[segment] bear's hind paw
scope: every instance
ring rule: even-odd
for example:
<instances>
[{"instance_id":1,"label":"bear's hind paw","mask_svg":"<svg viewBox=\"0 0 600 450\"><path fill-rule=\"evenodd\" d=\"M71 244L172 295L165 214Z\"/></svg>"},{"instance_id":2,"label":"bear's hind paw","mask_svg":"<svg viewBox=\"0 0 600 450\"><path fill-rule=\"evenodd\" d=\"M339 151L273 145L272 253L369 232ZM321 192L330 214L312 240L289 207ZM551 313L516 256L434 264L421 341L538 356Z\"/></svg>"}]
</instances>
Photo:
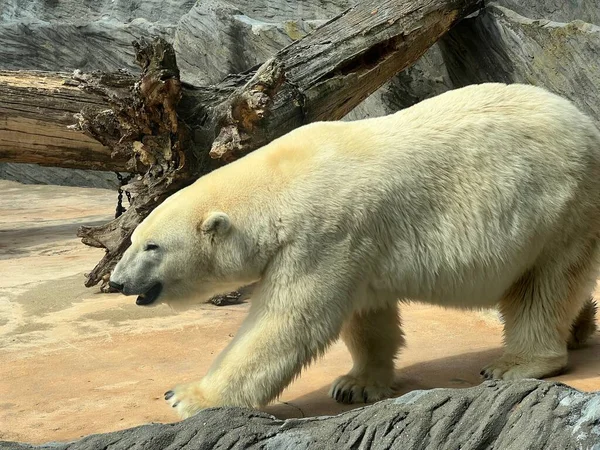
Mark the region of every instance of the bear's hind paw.
<instances>
[{"instance_id":1,"label":"bear's hind paw","mask_svg":"<svg viewBox=\"0 0 600 450\"><path fill-rule=\"evenodd\" d=\"M546 357L547 358L535 357L528 359L511 355L503 355L502 357L482 369L480 374L483 378L488 379L517 380L531 378L539 379L556 375L562 372L566 366L567 360L566 356Z\"/></svg>"}]
</instances>

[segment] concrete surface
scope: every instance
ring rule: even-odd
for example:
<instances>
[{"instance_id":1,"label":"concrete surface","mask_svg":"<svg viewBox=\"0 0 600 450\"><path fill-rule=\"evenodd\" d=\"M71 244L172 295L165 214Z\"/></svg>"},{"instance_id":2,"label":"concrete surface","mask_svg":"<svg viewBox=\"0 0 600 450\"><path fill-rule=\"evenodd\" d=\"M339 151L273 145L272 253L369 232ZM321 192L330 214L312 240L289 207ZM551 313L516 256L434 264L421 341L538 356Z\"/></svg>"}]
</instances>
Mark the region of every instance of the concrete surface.
<instances>
[{"instance_id":1,"label":"concrete surface","mask_svg":"<svg viewBox=\"0 0 600 450\"><path fill-rule=\"evenodd\" d=\"M166 307L147 309L136 307L133 298L115 294L100 294L97 289L83 288L83 275L102 257L102 250L85 247L75 236L77 226L99 224L112 219L117 192L95 189L25 185L0 180L0 439L36 443L74 439L88 434L118 430L150 422L172 422L178 419L162 399L162 394L175 384L200 378L216 355L231 339L245 316L249 304L223 307L203 305L192 311L176 314ZM501 326L493 312L463 312L413 304L403 309L407 346L397 363L400 395L413 390L437 387L469 387L480 384L479 369L501 352ZM326 395L329 384L352 365L343 343L339 342L284 392L279 401L264 409L279 418L334 414L351 408L336 403ZM600 390L600 339L596 336L588 347L572 353L569 372L555 379L584 391Z\"/></svg>"}]
</instances>

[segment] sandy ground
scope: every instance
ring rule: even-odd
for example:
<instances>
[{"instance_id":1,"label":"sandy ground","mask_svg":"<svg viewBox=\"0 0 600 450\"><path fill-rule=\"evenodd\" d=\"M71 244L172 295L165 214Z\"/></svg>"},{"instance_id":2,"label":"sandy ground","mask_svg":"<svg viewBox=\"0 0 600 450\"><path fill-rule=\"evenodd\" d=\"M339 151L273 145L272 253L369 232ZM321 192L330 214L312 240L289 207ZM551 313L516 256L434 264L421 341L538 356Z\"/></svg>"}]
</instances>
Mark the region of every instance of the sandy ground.
<instances>
[{"instance_id":1,"label":"sandy ground","mask_svg":"<svg viewBox=\"0 0 600 450\"><path fill-rule=\"evenodd\" d=\"M232 339L248 309L248 304L223 307L205 305L178 315L163 306L150 309L135 306L133 297L105 293L83 287L84 275L102 256L102 251L84 246L74 235L78 226L104 223L112 218L117 194L111 191L50 186L28 186L0 180L0 440L15 440L35 443L70 440L88 434L115 430L150 422L171 422L178 419L162 399L162 394L175 384L200 379L217 353ZM493 312L462 312L415 304L403 309L407 346L397 364L401 394L416 389L439 387L466 387L480 384L479 369L500 354L501 326ZM280 400L264 409L280 418L337 413L350 408L336 403L326 395L329 384L352 365L343 343L339 342L284 392ZM600 386L600 340L597 336L587 348L572 353L569 371L556 379L582 390L598 390Z\"/></svg>"}]
</instances>

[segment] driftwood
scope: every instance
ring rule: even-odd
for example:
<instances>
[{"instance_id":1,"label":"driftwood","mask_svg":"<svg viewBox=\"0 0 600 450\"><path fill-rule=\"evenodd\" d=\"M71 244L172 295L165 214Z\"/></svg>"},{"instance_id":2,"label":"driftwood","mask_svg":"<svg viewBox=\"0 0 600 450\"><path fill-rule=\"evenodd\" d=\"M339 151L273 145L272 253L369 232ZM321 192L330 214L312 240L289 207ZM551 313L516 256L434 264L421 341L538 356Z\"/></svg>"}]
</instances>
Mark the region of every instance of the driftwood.
<instances>
[{"instance_id":1,"label":"driftwood","mask_svg":"<svg viewBox=\"0 0 600 450\"><path fill-rule=\"evenodd\" d=\"M81 227L78 234L85 244L106 249L106 255L87 277L86 286L92 286L102 281L104 289L111 270L129 245L131 233L150 211L168 196L215 168L234 160L299 126L313 121L340 119L394 75L411 65L433 44L463 18L480 8L480 0L421 0L395 1L369 0L349 9L298 41L283 49L263 65L247 72L229 76L217 85L199 88L181 83L173 48L162 39L136 44L137 61L142 69L141 78L128 74L76 73L62 89L73 96L72 110L78 101L87 102L78 113L76 127L101 144L95 147L98 158L110 149L111 161L118 161L118 169L138 174L125 188L133 195L132 205L123 215L101 227ZM95 165L95 161L84 154L79 158L71 152L70 163ZM39 162L44 152L37 151ZM55 74L52 83L61 77ZM50 75L44 74L48 84Z\"/></svg>"},{"instance_id":2,"label":"driftwood","mask_svg":"<svg viewBox=\"0 0 600 450\"><path fill-rule=\"evenodd\" d=\"M533 380L524 380L515 382L488 381L479 386L465 389L434 389L426 391L414 391L398 398L383 401L334 416L299 419L278 420L267 414L240 408L217 408L205 410L190 419L173 424L151 424L116 432L88 436L71 443L55 443L37 446L0 441L0 450L64 450L103 449L122 450L136 448L148 450L169 449L323 449L520 449L594 449L600 447L600 393L583 393L562 384Z\"/></svg>"}]
</instances>

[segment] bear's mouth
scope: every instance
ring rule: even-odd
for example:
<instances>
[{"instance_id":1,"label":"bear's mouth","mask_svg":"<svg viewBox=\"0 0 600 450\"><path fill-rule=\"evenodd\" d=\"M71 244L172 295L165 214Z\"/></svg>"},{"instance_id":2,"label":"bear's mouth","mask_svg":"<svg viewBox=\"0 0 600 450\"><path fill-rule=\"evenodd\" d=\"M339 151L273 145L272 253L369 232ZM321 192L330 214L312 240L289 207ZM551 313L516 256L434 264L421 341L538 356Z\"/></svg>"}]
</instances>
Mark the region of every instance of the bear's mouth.
<instances>
[{"instance_id":1,"label":"bear's mouth","mask_svg":"<svg viewBox=\"0 0 600 450\"><path fill-rule=\"evenodd\" d=\"M136 300L136 304L141 306L148 305L152 304L159 296L162 290L162 283L157 283L151 287L147 292L138 296Z\"/></svg>"}]
</instances>

